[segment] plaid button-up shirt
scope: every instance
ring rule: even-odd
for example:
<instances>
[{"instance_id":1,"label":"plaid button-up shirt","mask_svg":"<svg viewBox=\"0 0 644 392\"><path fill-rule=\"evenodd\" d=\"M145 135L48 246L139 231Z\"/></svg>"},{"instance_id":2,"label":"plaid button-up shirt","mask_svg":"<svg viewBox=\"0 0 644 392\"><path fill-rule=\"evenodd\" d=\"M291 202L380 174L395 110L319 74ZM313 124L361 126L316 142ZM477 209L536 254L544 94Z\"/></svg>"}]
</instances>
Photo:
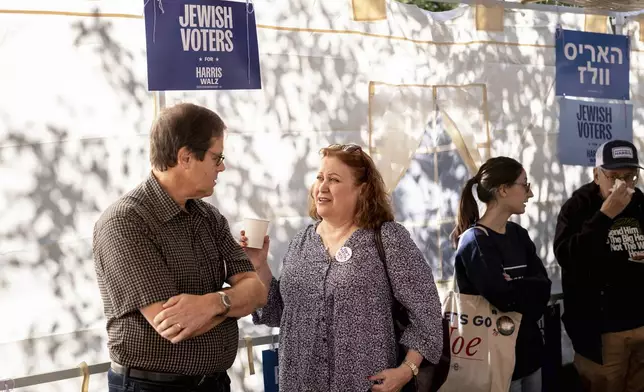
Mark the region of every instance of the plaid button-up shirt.
<instances>
[{"instance_id":1,"label":"plaid button-up shirt","mask_svg":"<svg viewBox=\"0 0 644 392\"><path fill-rule=\"evenodd\" d=\"M184 212L160 186L154 175L150 174L148 179L116 202L103 213L94 228L93 247L97 277L107 319L108 345L111 359L121 365L152 371L190 375L203 375L227 370L232 364L237 354L238 334L237 319L230 318L205 334L174 344L161 337L147 321L138 309L182 293L200 295L218 291L226 280L236 274L254 270L246 255L231 234L227 221L215 207L201 200L189 200Z\"/></svg>"}]
</instances>

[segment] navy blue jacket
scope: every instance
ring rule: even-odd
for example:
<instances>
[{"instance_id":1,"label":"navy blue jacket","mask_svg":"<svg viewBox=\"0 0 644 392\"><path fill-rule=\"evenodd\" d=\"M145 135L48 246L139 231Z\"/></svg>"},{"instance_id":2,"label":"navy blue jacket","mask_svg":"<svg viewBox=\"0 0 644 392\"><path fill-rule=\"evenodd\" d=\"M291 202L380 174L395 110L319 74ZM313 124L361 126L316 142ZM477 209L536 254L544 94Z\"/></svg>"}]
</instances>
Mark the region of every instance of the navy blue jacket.
<instances>
[{"instance_id":1,"label":"navy blue jacket","mask_svg":"<svg viewBox=\"0 0 644 392\"><path fill-rule=\"evenodd\" d=\"M538 322L545 312L550 296L551 283L541 260L537 254L535 246L526 230L516 223L507 222L505 234L500 234L488 228L484 231L479 229L470 229L461 236L455 260L455 268L456 282L461 293L482 296L502 312L514 311L523 314L516 344L516 360L513 380L519 379L531 374L542 366L544 352L543 339ZM504 273L513 279L507 282Z\"/></svg>"}]
</instances>

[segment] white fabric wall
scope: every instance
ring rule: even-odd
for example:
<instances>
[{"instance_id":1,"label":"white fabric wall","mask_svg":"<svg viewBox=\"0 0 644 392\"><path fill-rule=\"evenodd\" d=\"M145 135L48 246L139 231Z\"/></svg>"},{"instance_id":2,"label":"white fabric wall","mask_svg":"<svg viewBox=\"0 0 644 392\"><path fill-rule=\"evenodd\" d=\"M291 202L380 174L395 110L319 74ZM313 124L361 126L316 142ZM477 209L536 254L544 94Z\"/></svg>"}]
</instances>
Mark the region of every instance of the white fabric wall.
<instances>
[{"instance_id":1,"label":"white fabric wall","mask_svg":"<svg viewBox=\"0 0 644 392\"><path fill-rule=\"evenodd\" d=\"M259 39L263 90L247 92L167 92L167 105L184 100L203 104L220 113L231 129L226 141L227 167L211 200L229 219L236 231L243 216L256 215L271 218L271 265L276 275L289 238L309 221L306 215L307 190L316 170L319 148L330 143L356 142L371 150L393 192L397 216L409 229L433 268L437 280L446 281L452 276L452 250L448 242L462 184L479 163L492 155L509 155L524 162L536 196L520 222L529 229L558 289L560 276L551 249L556 214L563 200L589 178L589 171L556 163L557 107L554 92L554 30L557 22L569 29L583 30L584 16L526 11L506 11L504 33L476 32L473 8L465 7L436 16L391 0L386 21L367 23L353 22L350 1L281 0L255 2ZM107 360L102 306L95 280L91 250L92 226L102 210L148 175L147 132L159 107L158 98L147 91L143 3L129 0L52 2L42 0L0 1L0 298L0 378L21 376ZM643 88L636 85L641 72L641 47L636 34L632 46L632 87L635 136L641 135ZM233 370L235 390L261 390L261 375L244 376L245 354L242 350ZM271 332L243 318L241 335L258 336ZM77 379L29 390L73 390L81 383ZM92 376L92 391L105 391L104 376ZM626 31L639 33L639 24L630 21Z\"/></svg>"}]
</instances>

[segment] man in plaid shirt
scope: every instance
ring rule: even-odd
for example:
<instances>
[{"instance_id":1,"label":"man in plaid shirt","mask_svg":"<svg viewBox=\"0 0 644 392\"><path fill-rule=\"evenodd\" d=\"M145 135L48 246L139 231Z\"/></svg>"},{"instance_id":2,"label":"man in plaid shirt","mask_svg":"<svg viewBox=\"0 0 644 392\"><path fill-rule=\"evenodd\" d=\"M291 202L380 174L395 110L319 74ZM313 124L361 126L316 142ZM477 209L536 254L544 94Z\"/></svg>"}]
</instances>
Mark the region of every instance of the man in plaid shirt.
<instances>
[{"instance_id":1,"label":"man in plaid shirt","mask_svg":"<svg viewBox=\"0 0 644 392\"><path fill-rule=\"evenodd\" d=\"M109 392L150 389L162 391L230 391L230 381L226 372L236 357L238 341L237 318L245 316L265 304L267 293L247 256L232 236L227 221L215 207L200 199L212 195L219 174L225 170L223 150L225 125L218 115L206 108L190 104L180 104L163 111L150 131L150 155L152 171L147 179L108 208L95 225L93 243L96 271L107 320L108 344L112 363L108 375ZM262 258L266 255L269 240L266 236ZM221 290L226 281L232 287Z\"/></svg>"}]
</instances>

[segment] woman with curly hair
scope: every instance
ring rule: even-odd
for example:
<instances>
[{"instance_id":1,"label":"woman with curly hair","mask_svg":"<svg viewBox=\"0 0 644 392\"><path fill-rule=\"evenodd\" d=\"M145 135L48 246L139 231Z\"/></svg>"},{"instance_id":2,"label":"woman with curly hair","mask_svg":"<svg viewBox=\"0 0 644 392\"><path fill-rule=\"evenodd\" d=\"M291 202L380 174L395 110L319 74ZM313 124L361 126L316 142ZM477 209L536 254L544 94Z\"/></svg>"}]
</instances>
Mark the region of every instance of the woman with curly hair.
<instances>
[{"instance_id":1,"label":"woman with curly hair","mask_svg":"<svg viewBox=\"0 0 644 392\"><path fill-rule=\"evenodd\" d=\"M262 250L245 247L247 239L242 231L241 241L263 282L269 289L267 304L252 315L255 323L280 328L279 369L280 391L398 391L411 381L424 359L432 363L438 363L443 345L441 306L430 267L404 227L396 223L382 177L371 158L356 144L330 146L321 150L321 165L309 196L310 216L316 221L292 238L284 258L281 279L275 280L266 262L267 246ZM405 307L410 317L410 323L400 338L396 339L392 309L395 300ZM385 261L380 258L376 241L378 230L381 236ZM397 358L398 343L406 348L406 357L400 362Z\"/></svg>"}]
</instances>

